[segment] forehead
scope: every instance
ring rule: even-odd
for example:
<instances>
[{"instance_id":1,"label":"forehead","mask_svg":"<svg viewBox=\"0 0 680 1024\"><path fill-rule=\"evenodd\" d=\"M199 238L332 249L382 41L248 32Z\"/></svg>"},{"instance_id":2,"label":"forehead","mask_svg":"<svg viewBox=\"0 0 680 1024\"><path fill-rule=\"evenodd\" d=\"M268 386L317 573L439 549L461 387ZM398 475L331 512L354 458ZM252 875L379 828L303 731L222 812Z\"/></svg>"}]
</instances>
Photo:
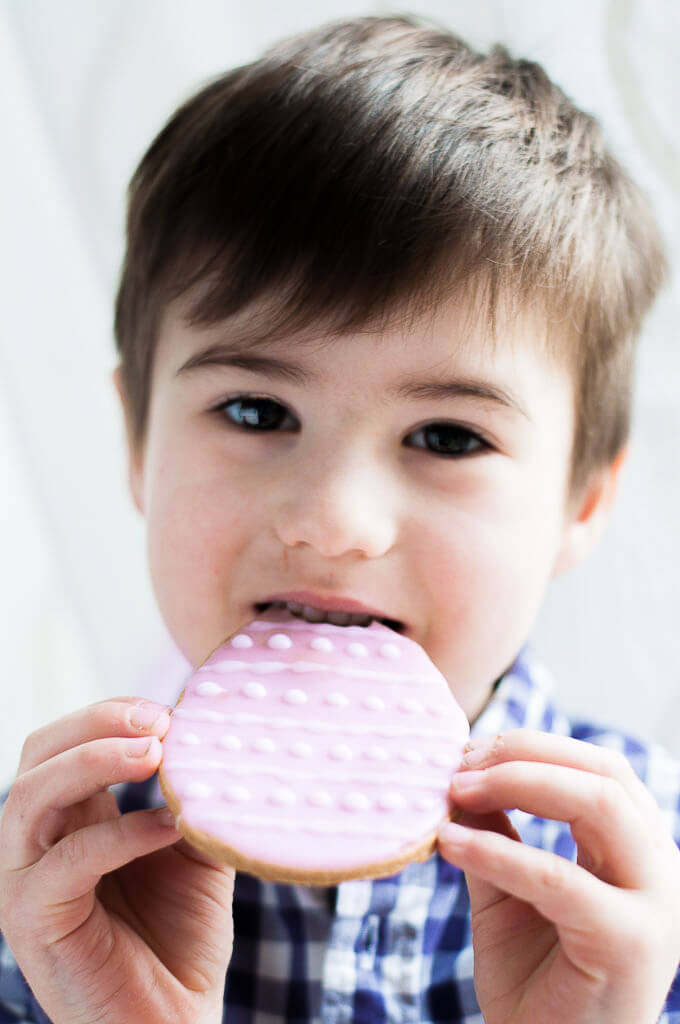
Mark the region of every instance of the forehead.
<instances>
[{"instance_id":1,"label":"forehead","mask_svg":"<svg viewBox=\"0 0 680 1024\"><path fill-rule=\"evenodd\" d=\"M252 304L220 322L204 323L200 316L200 302L194 293L182 296L167 307L161 321L155 361L182 365L188 360L205 361L231 353L248 354L252 363L285 356L291 363L304 363L310 370L297 381L313 383L312 365L328 365L355 346L363 351L368 361L372 352L382 356L390 349L390 361L376 360L376 366L387 374L394 360L423 366L461 358L488 367L495 362L499 373L524 352L562 370L567 347L542 314L514 306L504 299L491 301L478 289L474 294L457 290L446 300L425 311L412 308L397 310L348 330L340 328L333 322L292 320L276 296Z\"/></svg>"}]
</instances>

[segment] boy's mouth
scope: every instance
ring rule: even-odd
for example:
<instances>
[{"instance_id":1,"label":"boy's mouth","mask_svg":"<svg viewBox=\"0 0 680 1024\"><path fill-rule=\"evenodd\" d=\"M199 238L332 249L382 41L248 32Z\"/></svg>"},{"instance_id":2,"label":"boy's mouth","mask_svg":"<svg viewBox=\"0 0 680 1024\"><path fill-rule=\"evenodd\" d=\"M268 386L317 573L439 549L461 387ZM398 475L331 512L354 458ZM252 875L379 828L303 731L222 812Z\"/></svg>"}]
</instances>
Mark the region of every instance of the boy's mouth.
<instances>
[{"instance_id":1,"label":"boy's mouth","mask_svg":"<svg viewBox=\"0 0 680 1024\"><path fill-rule=\"evenodd\" d=\"M259 615L270 608L285 609L293 615L311 623L328 623L338 626L368 626L374 621L378 622L399 633L405 633L405 625L398 620L363 611L359 612L340 608L329 609L314 605L292 600L276 600L255 603L256 610Z\"/></svg>"}]
</instances>

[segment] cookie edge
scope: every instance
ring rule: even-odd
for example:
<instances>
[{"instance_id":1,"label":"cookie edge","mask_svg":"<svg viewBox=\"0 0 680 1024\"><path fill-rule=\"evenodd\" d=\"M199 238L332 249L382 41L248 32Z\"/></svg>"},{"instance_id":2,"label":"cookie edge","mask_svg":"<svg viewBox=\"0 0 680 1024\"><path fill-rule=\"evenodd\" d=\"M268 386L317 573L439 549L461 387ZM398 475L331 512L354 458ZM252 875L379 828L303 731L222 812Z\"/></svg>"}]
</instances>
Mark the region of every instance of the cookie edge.
<instances>
[{"instance_id":1,"label":"cookie edge","mask_svg":"<svg viewBox=\"0 0 680 1024\"><path fill-rule=\"evenodd\" d=\"M411 863L426 861L436 850L438 830L437 828L421 841L405 849L399 856L386 860L366 862L350 868L326 869L306 869L283 865L248 857L233 847L219 841L211 834L186 824L181 815L181 803L159 769L159 784L167 805L175 817L177 829L190 845L222 864L269 882L321 886L330 886L346 881L384 878L398 873ZM454 820L457 816L455 811L441 819L441 824Z\"/></svg>"}]
</instances>

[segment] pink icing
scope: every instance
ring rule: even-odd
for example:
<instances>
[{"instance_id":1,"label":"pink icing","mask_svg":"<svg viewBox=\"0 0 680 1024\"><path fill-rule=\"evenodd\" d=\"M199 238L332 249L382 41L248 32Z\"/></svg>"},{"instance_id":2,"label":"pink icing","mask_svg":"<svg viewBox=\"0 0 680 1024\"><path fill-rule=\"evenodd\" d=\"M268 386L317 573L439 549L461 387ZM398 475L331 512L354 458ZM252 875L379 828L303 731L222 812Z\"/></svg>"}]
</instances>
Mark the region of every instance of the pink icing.
<instances>
[{"instance_id":1,"label":"pink icing","mask_svg":"<svg viewBox=\"0 0 680 1024\"><path fill-rule=\"evenodd\" d=\"M216 650L188 682L165 739L162 768L167 784L182 801L182 817L188 826L209 833L249 858L296 870L349 871L365 864L398 858L401 851L429 838L448 811L447 787L469 733L468 723L444 679L419 645L376 622L367 627L310 624L282 610L270 610Z\"/></svg>"}]
</instances>

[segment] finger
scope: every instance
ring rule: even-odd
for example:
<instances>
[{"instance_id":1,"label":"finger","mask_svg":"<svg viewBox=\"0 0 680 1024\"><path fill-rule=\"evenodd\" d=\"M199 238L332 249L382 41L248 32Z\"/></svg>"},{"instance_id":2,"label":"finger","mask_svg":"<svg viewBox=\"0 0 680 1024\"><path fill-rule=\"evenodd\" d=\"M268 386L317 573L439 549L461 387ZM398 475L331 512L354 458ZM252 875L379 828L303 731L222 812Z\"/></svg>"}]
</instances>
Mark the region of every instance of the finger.
<instances>
[{"instance_id":1,"label":"finger","mask_svg":"<svg viewBox=\"0 0 680 1024\"><path fill-rule=\"evenodd\" d=\"M219 870L234 871L224 861L209 855L204 851L189 843L186 839L182 838L177 844L177 850L190 860Z\"/></svg>"},{"instance_id":2,"label":"finger","mask_svg":"<svg viewBox=\"0 0 680 1024\"><path fill-rule=\"evenodd\" d=\"M520 836L505 813L501 812L479 815L463 812L456 818L459 824L468 828L495 832L517 842L521 842ZM503 899L507 897L507 893L492 882L487 881L475 875L470 875L467 879L472 914L478 914ZM444 844L439 850L446 860L451 850Z\"/></svg>"},{"instance_id":3,"label":"finger","mask_svg":"<svg viewBox=\"0 0 680 1024\"><path fill-rule=\"evenodd\" d=\"M57 809L47 814L40 826L39 841L41 847L46 850L54 845L66 835L76 830L92 824L96 824L120 816L120 812L115 795L111 790L106 790L80 803L64 809Z\"/></svg>"},{"instance_id":4,"label":"finger","mask_svg":"<svg viewBox=\"0 0 680 1024\"><path fill-rule=\"evenodd\" d=\"M644 812L650 808L658 809L651 793L636 774L627 758L621 752L569 737L528 729L517 729L487 737L471 738L466 745L460 766L461 770L484 768L510 761L532 761L555 764L578 769L614 779L619 782Z\"/></svg>"},{"instance_id":5,"label":"finger","mask_svg":"<svg viewBox=\"0 0 680 1024\"><path fill-rule=\"evenodd\" d=\"M163 737L169 726L169 707L139 698L118 698L112 701L104 701L76 711L33 732L26 740L22 753L18 774L22 774L67 750L92 740L115 736L136 736L142 734L153 734Z\"/></svg>"},{"instance_id":6,"label":"finger","mask_svg":"<svg viewBox=\"0 0 680 1024\"><path fill-rule=\"evenodd\" d=\"M180 836L175 827L172 814L164 807L153 810L135 811L96 825L91 825L70 834L50 850L35 868L34 881L42 905L57 906L79 898L93 890L103 875L116 870L138 858L177 842Z\"/></svg>"},{"instance_id":7,"label":"finger","mask_svg":"<svg viewBox=\"0 0 680 1024\"><path fill-rule=\"evenodd\" d=\"M538 817L568 822L576 843L585 851L590 870L599 877L615 885L632 888L643 887L653 880L656 870L655 845L646 822L621 785L613 779L571 768L550 764L527 762L509 762L482 770L459 772L452 777L451 792L454 803L478 814L515 807Z\"/></svg>"},{"instance_id":8,"label":"finger","mask_svg":"<svg viewBox=\"0 0 680 1024\"><path fill-rule=\"evenodd\" d=\"M42 824L54 818L54 813L80 803L118 783L143 781L157 769L162 754L160 740L155 736L138 736L133 738L111 738L94 740L63 752L18 777L11 790L4 807L3 826L5 844L3 858L7 867L16 869L32 865L45 854L48 844L42 834Z\"/></svg>"},{"instance_id":9,"label":"finger","mask_svg":"<svg viewBox=\"0 0 680 1024\"><path fill-rule=\"evenodd\" d=\"M505 835L466 827L457 823L443 825L439 835L439 848L444 857L464 870L468 879L474 878L487 883L487 893L495 891L509 894L529 904L559 928L604 933L615 925L621 914L621 891L605 884L577 865L555 854L520 843Z\"/></svg>"}]
</instances>

